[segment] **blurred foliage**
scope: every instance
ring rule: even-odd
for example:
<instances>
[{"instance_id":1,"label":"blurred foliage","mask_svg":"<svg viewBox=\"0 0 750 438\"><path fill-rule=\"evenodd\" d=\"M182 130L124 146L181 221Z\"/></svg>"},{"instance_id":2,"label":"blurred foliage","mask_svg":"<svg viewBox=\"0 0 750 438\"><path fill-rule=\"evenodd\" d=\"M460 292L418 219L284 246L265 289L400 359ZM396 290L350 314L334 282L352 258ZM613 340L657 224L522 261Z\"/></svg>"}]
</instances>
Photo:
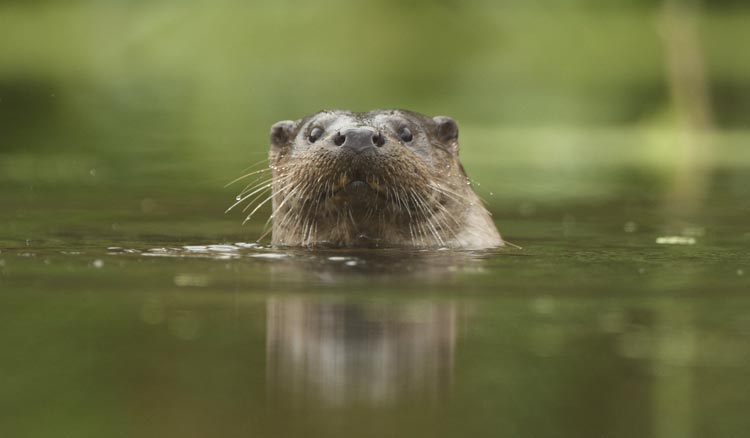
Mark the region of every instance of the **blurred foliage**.
<instances>
[{"instance_id":1,"label":"blurred foliage","mask_svg":"<svg viewBox=\"0 0 750 438\"><path fill-rule=\"evenodd\" d=\"M577 142L587 142L605 132L628 130L648 164L656 156L667 170L685 153L678 131L684 127L668 72L664 3L680 4L699 40L687 44L705 70L705 84L712 123L722 133L750 128L750 57L740 55L740 43L750 38L750 6L738 1L608 0L522 1L518 0L366 1L325 0L313 3L295 0L265 1L41 1L0 1L0 180L5 184L56 184L90 188L137 187L153 191L201 186L216 191L245 167L266 158L268 127L277 120L301 117L323 108L366 109L398 106L429 114L448 114L458 119L462 130L463 156L471 172L492 183L506 158L533 149L537 155L524 154L524 162L538 162L550 147L574 158L570 166L588 166L576 150ZM602 188L588 185L575 194L585 196ZM633 148L633 144L610 138L604 142Z\"/></svg>"},{"instance_id":2,"label":"blurred foliage","mask_svg":"<svg viewBox=\"0 0 750 438\"><path fill-rule=\"evenodd\" d=\"M482 1L408 1L239 2L226 0L215 2L130 1L6 2L0 5L0 91L3 119L33 119L36 124L52 123L62 113L87 127L97 127L97 119L119 119L123 112L178 121L204 140L217 138L217 132L255 139L242 129L265 127L273 120L300 116L324 107L367 109L375 107L408 107L428 113L449 113L464 121L494 124L534 124L632 125L660 119L670 106L664 71L664 57L658 16L662 2L647 0L637 2L574 0L560 2ZM727 127L748 125L748 118L739 118L750 91L750 58L736 55L736 43L749 37L746 24L750 8L727 1L694 3L719 121ZM25 133L28 121L16 126Z\"/></svg>"}]
</instances>

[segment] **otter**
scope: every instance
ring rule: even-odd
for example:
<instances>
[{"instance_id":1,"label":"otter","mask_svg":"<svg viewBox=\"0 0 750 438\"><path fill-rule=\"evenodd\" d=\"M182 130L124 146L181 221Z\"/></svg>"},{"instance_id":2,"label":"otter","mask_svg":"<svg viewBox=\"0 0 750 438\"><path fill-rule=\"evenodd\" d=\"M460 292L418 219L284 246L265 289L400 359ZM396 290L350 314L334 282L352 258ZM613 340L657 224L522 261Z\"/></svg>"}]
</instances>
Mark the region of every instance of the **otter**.
<instances>
[{"instance_id":1,"label":"otter","mask_svg":"<svg viewBox=\"0 0 750 438\"><path fill-rule=\"evenodd\" d=\"M270 134L269 166L272 173L271 191L272 209L272 246L331 247L367 247L448 248L478 249L502 246L503 241L486 208L474 191L459 158L458 125L452 118L444 116L430 117L412 111L392 109L355 112L340 110L325 110L295 121L287 120L273 124Z\"/></svg>"}]
</instances>

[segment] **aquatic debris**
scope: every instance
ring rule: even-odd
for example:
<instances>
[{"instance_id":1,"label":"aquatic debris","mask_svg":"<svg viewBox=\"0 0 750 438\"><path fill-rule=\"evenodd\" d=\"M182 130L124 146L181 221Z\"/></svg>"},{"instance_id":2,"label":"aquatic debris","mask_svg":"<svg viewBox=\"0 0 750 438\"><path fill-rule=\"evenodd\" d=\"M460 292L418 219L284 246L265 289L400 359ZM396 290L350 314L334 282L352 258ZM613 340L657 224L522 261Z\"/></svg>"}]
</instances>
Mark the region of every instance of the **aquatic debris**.
<instances>
[{"instance_id":1,"label":"aquatic debris","mask_svg":"<svg viewBox=\"0 0 750 438\"><path fill-rule=\"evenodd\" d=\"M678 236L661 236L656 238L656 244L671 245L693 245L696 243L696 239L694 237Z\"/></svg>"}]
</instances>

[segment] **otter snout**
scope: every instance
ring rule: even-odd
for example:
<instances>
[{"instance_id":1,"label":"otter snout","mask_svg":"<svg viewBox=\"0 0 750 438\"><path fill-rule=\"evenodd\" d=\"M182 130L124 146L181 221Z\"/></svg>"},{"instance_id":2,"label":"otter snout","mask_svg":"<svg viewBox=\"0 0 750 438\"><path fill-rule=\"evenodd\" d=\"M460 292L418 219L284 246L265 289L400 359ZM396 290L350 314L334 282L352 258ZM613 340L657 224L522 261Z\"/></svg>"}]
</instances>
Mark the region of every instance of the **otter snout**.
<instances>
[{"instance_id":1,"label":"otter snout","mask_svg":"<svg viewBox=\"0 0 750 438\"><path fill-rule=\"evenodd\" d=\"M333 139L335 145L348 149L355 153L361 153L367 150L382 146L385 142L383 136L373 128L351 128L337 132Z\"/></svg>"}]
</instances>

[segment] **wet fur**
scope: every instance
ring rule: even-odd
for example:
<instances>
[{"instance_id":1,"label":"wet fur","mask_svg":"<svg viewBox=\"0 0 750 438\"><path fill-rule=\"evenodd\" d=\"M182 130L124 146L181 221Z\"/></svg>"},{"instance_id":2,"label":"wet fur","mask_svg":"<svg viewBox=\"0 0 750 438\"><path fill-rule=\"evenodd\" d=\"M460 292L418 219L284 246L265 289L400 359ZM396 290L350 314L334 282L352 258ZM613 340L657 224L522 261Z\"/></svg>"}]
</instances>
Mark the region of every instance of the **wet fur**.
<instances>
[{"instance_id":1,"label":"wet fur","mask_svg":"<svg viewBox=\"0 0 750 438\"><path fill-rule=\"evenodd\" d=\"M503 245L502 241L486 209L472 189L458 158L457 129L452 119L427 117L413 112L398 110L379 110L366 113L353 113L345 111L325 111L297 121L281 122L272 128L269 159L272 176L272 244L282 246L381 247L428 247L483 248ZM355 125L373 127L386 136L386 145L372 154L355 154L340 150L325 141L312 145L306 138L312 124L326 125L328 136L337 129L337 123L343 126ZM405 122L415 134L409 146L398 139L393 127ZM353 193L344 187L353 180L364 180L369 187Z\"/></svg>"}]
</instances>

